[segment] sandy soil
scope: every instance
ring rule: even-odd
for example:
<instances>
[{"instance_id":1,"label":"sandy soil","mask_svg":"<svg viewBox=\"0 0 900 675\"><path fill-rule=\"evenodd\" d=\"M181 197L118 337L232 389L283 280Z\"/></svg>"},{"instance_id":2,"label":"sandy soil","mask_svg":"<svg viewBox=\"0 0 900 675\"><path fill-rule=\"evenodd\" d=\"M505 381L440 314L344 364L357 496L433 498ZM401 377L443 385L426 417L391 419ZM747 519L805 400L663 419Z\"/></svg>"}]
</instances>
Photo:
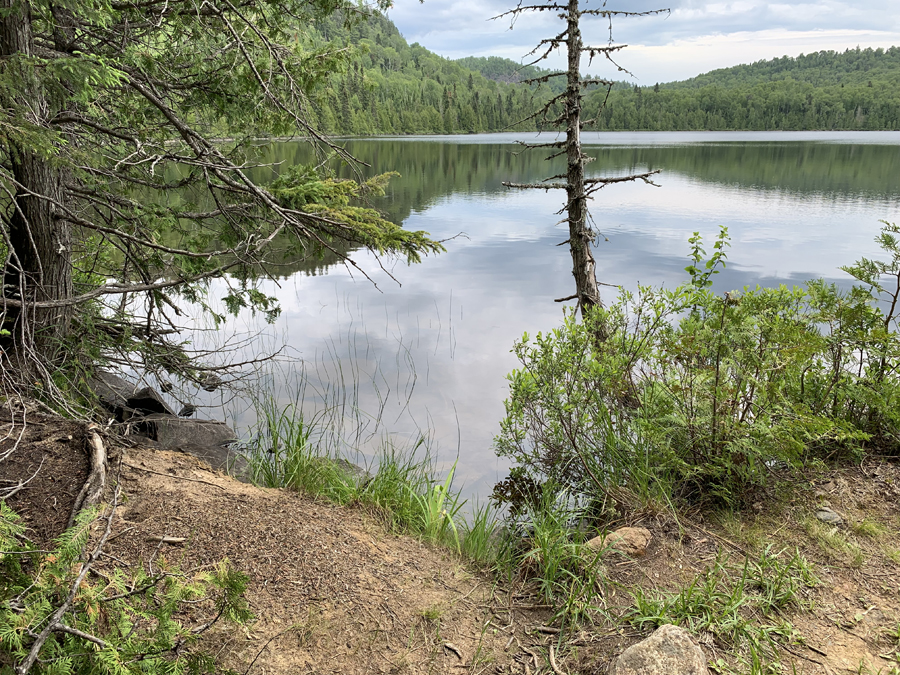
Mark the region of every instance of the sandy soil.
<instances>
[{"instance_id":1,"label":"sandy soil","mask_svg":"<svg viewBox=\"0 0 900 675\"><path fill-rule=\"evenodd\" d=\"M358 508L341 508L283 490L262 489L233 480L190 455L138 447L123 448L106 439L111 449L111 482L122 490L100 575L115 566L153 565L162 556L191 571L226 558L251 579L246 596L257 619L245 629L218 629L204 640L221 664L248 675L268 673L552 673L547 657L551 643L562 647L556 658L559 672L605 673L611 658L644 635L624 624L604 623L565 637L564 645L548 626L550 613L535 600L526 581L507 586L461 562L454 554L387 531L376 517ZM821 583L804 591L803 603L782 616L794 626L794 636L781 654L781 673L900 673L900 466L875 463L823 474L768 495L741 517L627 513L620 524L647 526L655 535L645 558L609 557L603 565L610 580L600 601L611 617L629 606L628 588L678 590L720 557L740 566L745 553L753 557L767 546L800 551L809 560ZM82 426L32 412L24 431L20 420L0 425L0 450L15 447L15 461L1 464L5 487L39 474L8 502L25 517L35 543L45 544L62 530L86 471ZM711 634L697 636L713 665L719 659L734 663L733 655ZM815 519L815 508L827 504L845 518L841 526L827 526ZM183 544L160 544L160 536L184 539Z\"/></svg>"}]
</instances>

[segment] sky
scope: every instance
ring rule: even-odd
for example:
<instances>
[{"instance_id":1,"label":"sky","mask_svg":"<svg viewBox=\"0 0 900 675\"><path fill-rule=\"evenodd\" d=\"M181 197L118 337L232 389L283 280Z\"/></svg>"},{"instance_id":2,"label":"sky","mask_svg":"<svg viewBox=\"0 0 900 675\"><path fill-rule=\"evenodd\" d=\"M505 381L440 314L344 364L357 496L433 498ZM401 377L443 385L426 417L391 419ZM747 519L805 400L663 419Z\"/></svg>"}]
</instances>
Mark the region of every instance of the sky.
<instances>
[{"instance_id":1,"label":"sky","mask_svg":"<svg viewBox=\"0 0 900 675\"><path fill-rule=\"evenodd\" d=\"M640 86L685 79L714 69L787 55L791 56L823 50L843 51L849 48L900 46L900 0L821 0L815 3L795 0L675 0L653 3L648 0L609 0L607 10L635 11L668 8L669 14L640 17L620 17L613 22L612 35L614 43L628 45L616 62L632 74L632 78L610 66L595 62L582 71L614 79L630 79ZM560 32L562 25L553 12L523 14L511 29L510 18L490 19L514 6L510 0L397 0L388 14L410 44L415 42L447 58L497 55L521 62L540 40ZM586 19L581 26L586 41L600 46L609 43L610 27L604 19ZM545 67L559 67L564 64L564 56L555 54ZM581 7L600 8L600 0L590 0Z\"/></svg>"}]
</instances>

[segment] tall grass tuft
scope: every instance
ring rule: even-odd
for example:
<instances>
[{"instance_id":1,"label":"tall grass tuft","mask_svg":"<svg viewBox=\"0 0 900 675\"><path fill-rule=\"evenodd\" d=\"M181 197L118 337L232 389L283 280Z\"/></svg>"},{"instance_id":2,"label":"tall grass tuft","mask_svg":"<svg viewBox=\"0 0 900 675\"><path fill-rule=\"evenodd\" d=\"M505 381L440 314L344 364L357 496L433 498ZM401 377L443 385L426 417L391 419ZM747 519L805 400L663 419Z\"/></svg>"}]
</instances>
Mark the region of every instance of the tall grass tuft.
<instances>
[{"instance_id":1,"label":"tall grass tuft","mask_svg":"<svg viewBox=\"0 0 900 675\"><path fill-rule=\"evenodd\" d=\"M334 438L337 433L329 418L323 415L307 419L299 404L280 408L270 399L258 405L259 424L253 439L245 448L253 482L270 487L284 487L321 497L340 504L355 503L372 509L395 531L412 534L432 543L445 545L460 553L473 551L481 564L492 563L492 534L495 528L493 510L480 507L471 522L460 522L460 512L465 502L453 487L455 464L443 481L437 478L434 461L423 437L408 449L398 448L386 439L371 466L359 468L342 457Z\"/></svg>"},{"instance_id":2,"label":"tall grass tuft","mask_svg":"<svg viewBox=\"0 0 900 675\"><path fill-rule=\"evenodd\" d=\"M586 535L577 525L584 514L566 494L553 485L545 485L538 501L523 513L518 526L519 536L512 532L507 533L497 565L509 577L517 576L534 583L540 600L556 608L555 619L564 626L588 621L604 611L602 596L606 579L600 559L603 551L595 551L586 546Z\"/></svg>"}]
</instances>

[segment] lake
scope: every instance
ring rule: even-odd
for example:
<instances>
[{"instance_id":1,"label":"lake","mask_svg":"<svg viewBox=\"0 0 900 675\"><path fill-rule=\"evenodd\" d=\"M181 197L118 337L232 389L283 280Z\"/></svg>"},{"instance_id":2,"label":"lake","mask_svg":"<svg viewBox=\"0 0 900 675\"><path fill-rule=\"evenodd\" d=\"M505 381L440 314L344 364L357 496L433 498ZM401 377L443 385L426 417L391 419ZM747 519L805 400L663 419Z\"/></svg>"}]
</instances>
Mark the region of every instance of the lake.
<instances>
[{"instance_id":1,"label":"lake","mask_svg":"<svg viewBox=\"0 0 900 675\"><path fill-rule=\"evenodd\" d=\"M443 472L457 462L457 484L467 496L486 497L508 467L493 455L492 440L503 414L507 373L518 364L509 349L524 332L546 331L559 325L563 309L553 300L575 292L568 247L557 245L568 237L565 225L559 224L562 192L506 190L501 181L532 182L564 170L562 160L546 161L540 151L522 151L515 140L535 141L533 133L344 140L348 151L367 164L366 173L400 172L378 207L409 229L425 230L445 242L447 252L411 267L357 250L352 257L372 279L334 261L285 261L281 278L266 283L264 289L280 298L283 313L272 326L244 312L218 331L206 331L194 338L235 362L281 350L274 361L247 371L248 389L266 392L283 406L300 399L308 417L326 407L341 418L344 445L361 447L360 463L371 457L385 437L406 447L424 435ZM640 183L607 186L589 206L600 236L596 251L599 281L632 289L639 283L674 286L685 279L690 234L699 230L710 246L721 225L728 226L731 239L727 269L715 278L715 290L799 282L818 276L849 284L840 266L879 252L873 241L883 220L900 222L900 132L628 132L583 134L590 175L617 175L659 168L658 188ZM223 399L197 392L210 417L222 417L222 407L243 434L250 434L256 415L241 397ZM262 148L267 160L283 165L311 161L306 146L286 141ZM615 288L605 288L607 301L614 297Z\"/></svg>"}]
</instances>

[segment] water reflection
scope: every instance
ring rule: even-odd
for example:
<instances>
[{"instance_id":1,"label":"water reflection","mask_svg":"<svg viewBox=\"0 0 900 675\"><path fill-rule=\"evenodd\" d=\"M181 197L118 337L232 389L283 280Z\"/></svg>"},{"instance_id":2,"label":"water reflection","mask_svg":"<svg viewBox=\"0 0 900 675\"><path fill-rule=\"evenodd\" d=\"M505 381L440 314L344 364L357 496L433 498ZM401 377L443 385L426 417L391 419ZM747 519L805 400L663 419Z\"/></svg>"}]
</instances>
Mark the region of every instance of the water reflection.
<instances>
[{"instance_id":1,"label":"water reflection","mask_svg":"<svg viewBox=\"0 0 900 675\"><path fill-rule=\"evenodd\" d=\"M503 413L506 373L517 365L509 350L523 332L546 331L558 325L562 310L552 299L570 295L573 289L567 248L555 246L567 237L559 222L560 194L541 191L513 192L501 187L501 180L531 182L563 168L535 153L518 154L508 135L417 139L350 140L347 149L370 165L365 172L400 171L387 198L378 205L410 229L424 229L440 240L465 232L465 236L446 241L447 253L412 267L393 265L387 269L402 285L395 283L366 252L356 252L356 260L371 274L378 287L345 267L309 261L285 261L284 278L266 290L280 297L284 312L274 327L259 326L246 314L231 322L234 329L264 331L256 351L265 352L285 342L289 358L260 380L286 404L305 382L308 406L338 397L348 409L364 412L370 422L364 435L347 441L369 440L362 450L370 455L383 430L407 440L428 429L445 470L459 456L457 475L470 493L484 496L507 469L492 455L491 442ZM689 234L700 230L711 242L720 225L728 225L733 240L727 269L715 279L717 290L800 281L818 275L847 283L838 266L877 252L872 241L881 219L900 220L900 134L806 134L605 134L587 138L594 174L660 168L659 189L640 184L609 187L600 192L591 209L603 238L596 251L602 281L634 288L637 283L675 285L684 279ZM303 145L285 143L261 148L265 159L286 164L311 161ZM232 407L238 426L251 426L252 413L238 405Z\"/></svg>"}]
</instances>

